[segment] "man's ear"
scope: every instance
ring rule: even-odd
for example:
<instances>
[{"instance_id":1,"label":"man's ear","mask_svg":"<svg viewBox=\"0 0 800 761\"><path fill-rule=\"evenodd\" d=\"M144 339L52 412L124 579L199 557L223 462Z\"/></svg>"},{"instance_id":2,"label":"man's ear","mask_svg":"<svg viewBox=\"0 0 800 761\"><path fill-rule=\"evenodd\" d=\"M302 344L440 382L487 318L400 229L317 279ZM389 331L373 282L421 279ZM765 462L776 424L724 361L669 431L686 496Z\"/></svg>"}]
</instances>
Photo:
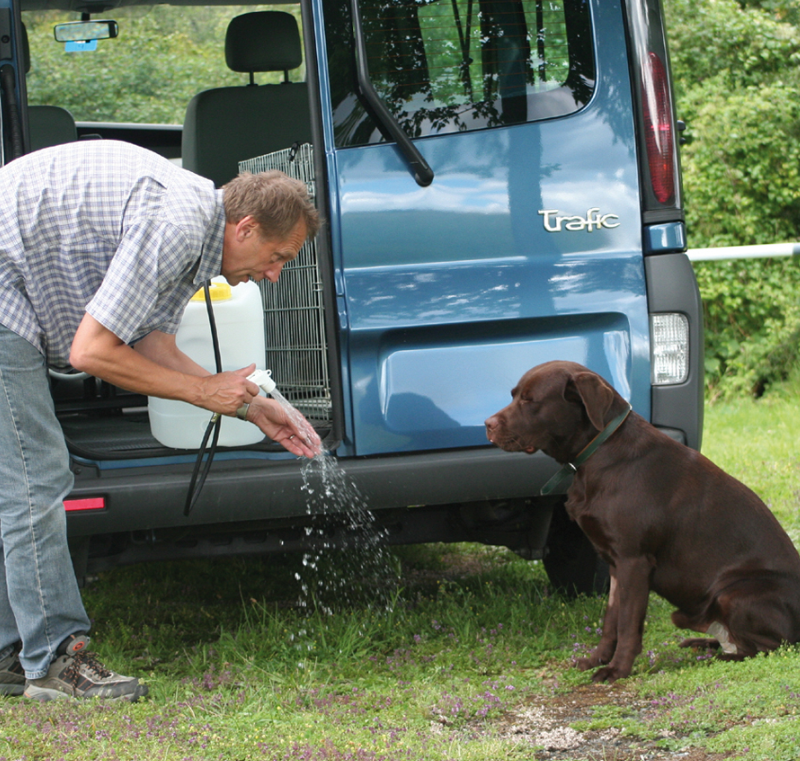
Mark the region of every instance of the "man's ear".
<instances>
[{"instance_id":1,"label":"man's ear","mask_svg":"<svg viewBox=\"0 0 800 761\"><path fill-rule=\"evenodd\" d=\"M238 221L235 227L237 240L243 240L246 238L258 233L259 227L258 223L252 215L247 215Z\"/></svg>"},{"instance_id":2,"label":"man's ear","mask_svg":"<svg viewBox=\"0 0 800 761\"><path fill-rule=\"evenodd\" d=\"M568 383L573 385L585 408L590 422L598 431L602 431L606 424L606 417L615 397L615 391L599 375L589 372L580 372L574 374Z\"/></svg>"}]
</instances>

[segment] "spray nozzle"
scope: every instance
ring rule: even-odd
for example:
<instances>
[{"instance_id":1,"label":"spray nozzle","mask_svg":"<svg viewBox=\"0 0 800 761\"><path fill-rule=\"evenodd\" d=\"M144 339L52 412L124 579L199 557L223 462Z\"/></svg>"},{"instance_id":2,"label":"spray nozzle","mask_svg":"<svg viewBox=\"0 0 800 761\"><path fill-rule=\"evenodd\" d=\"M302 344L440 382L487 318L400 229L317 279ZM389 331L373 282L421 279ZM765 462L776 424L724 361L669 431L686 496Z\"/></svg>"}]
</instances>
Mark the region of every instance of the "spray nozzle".
<instances>
[{"instance_id":1,"label":"spray nozzle","mask_svg":"<svg viewBox=\"0 0 800 761\"><path fill-rule=\"evenodd\" d=\"M271 370L255 370L251 375L247 376L247 380L251 381L260 387L266 394L270 394L275 389L277 385L271 376Z\"/></svg>"}]
</instances>

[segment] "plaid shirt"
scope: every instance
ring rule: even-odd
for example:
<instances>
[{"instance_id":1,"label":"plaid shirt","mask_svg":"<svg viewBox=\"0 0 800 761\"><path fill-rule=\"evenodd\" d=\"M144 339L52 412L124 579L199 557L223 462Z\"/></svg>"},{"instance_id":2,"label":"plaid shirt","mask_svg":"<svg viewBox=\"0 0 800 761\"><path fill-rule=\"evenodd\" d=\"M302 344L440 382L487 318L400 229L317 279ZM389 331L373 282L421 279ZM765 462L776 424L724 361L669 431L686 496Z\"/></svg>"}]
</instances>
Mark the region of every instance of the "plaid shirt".
<instances>
[{"instance_id":1,"label":"plaid shirt","mask_svg":"<svg viewBox=\"0 0 800 761\"><path fill-rule=\"evenodd\" d=\"M116 141L84 141L38 151L16 160L0 170L0 323L35 345L53 366L66 366L75 332L86 311L127 344L134 343L155 329L175 334L185 305L203 282L220 273L225 220L221 194L210 180L199 177L142 148Z\"/></svg>"}]
</instances>

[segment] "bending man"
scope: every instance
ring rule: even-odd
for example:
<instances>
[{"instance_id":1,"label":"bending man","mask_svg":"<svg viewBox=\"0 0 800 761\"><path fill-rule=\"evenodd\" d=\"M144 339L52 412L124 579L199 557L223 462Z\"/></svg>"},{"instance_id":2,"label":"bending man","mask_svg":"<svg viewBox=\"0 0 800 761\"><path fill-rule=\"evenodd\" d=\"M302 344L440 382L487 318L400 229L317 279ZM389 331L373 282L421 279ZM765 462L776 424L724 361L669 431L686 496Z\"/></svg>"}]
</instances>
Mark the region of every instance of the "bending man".
<instances>
[{"instance_id":1,"label":"bending man","mask_svg":"<svg viewBox=\"0 0 800 761\"><path fill-rule=\"evenodd\" d=\"M302 183L277 172L239 176L222 189L144 149L116 141L85 141L34 152L0 168L0 450L0 540L4 561L0 568L0 692L45 700L61 696L136 699L148 691L137 679L116 674L87 652L89 621L82 604L67 546L63 501L73 487L68 452L49 391L47 368L71 366L132 392L187 402L223 415L243 414L264 433L298 456L313 457L320 449L320 441L309 424L301 431L276 402L259 395L259 387L245 378L255 367L210 375L177 348L175 336L185 304L204 282L220 274L231 284L265 279L276 281L284 264L296 257L304 241L318 232L319 219Z\"/></svg>"}]
</instances>

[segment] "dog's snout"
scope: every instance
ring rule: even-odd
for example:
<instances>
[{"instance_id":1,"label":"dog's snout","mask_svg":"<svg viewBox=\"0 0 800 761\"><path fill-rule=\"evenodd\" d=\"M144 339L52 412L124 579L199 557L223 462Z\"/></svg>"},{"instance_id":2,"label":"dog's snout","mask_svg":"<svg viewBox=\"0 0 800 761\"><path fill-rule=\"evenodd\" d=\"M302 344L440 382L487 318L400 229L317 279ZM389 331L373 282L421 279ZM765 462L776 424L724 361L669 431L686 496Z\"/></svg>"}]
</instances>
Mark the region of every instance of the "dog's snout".
<instances>
[{"instance_id":1,"label":"dog's snout","mask_svg":"<svg viewBox=\"0 0 800 761\"><path fill-rule=\"evenodd\" d=\"M485 425L488 434L497 431L502 427L502 422L501 417L499 413L495 413L485 420Z\"/></svg>"},{"instance_id":2,"label":"dog's snout","mask_svg":"<svg viewBox=\"0 0 800 761\"><path fill-rule=\"evenodd\" d=\"M496 413L485 420L485 426L487 439L493 443L500 426L499 416Z\"/></svg>"}]
</instances>

